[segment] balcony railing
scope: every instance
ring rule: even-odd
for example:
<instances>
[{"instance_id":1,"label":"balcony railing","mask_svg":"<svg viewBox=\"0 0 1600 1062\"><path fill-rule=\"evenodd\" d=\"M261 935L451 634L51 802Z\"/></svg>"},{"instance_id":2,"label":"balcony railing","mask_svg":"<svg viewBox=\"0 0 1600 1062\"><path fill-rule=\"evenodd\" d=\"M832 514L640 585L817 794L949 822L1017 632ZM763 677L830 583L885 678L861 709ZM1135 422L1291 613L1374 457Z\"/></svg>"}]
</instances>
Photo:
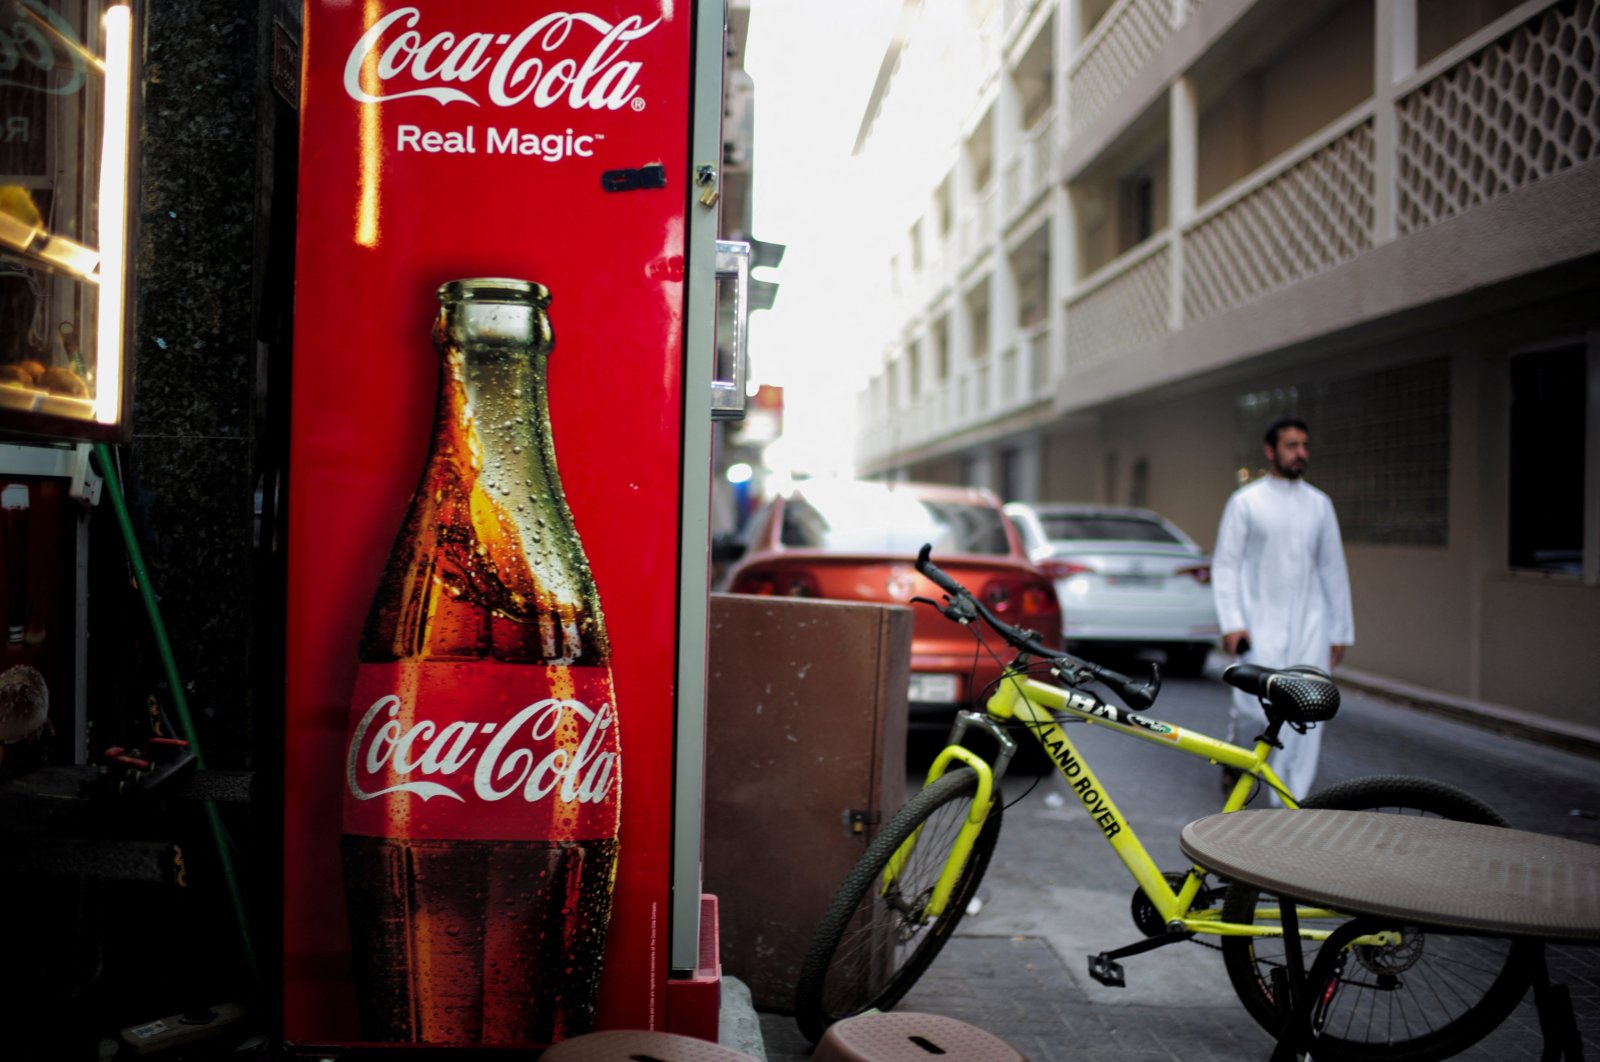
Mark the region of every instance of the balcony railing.
<instances>
[{"instance_id":1,"label":"balcony railing","mask_svg":"<svg viewBox=\"0 0 1600 1062\"><path fill-rule=\"evenodd\" d=\"M1069 95L1069 130L1074 136L1093 123L1134 79L1180 24L1174 22L1174 8L1184 17L1192 5L1174 3L1170 0L1118 0L1097 24L1073 57L1068 73Z\"/></svg>"},{"instance_id":2,"label":"balcony railing","mask_svg":"<svg viewBox=\"0 0 1600 1062\"><path fill-rule=\"evenodd\" d=\"M1360 107L1208 205L1184 229L1183 324L1202 320L1307 278L1351 258L1374 246L1375 155L1372 105Z\"/></svg>"},{"instance_id":3,"label":"balcony railing","mask_svg":"<svg viewBox=\"0 0 1600 1062\"><path fill-rule=\"evenodd\" d=\"M1151 239L1098 270L1069 297L1066 318L1066 361L1069 371L1102 359L1115 350L1147 342L1164 335L1169 329L1172 258L1170 234Z\"/></svg>"},{"instance_id":4,"label":"balcony railing","mask_svg":"<svg viewBox=\"0 0 1600 1062\"><path fill-rule=\"evenodd\" d=\"M1396 234L1412 233L1513 190L1600 156L1600 112L1594 103L1595 62L1600 49L1600 21L1592 0L1576 3L1559 3L1520 21L1515 11L1422 68L1398 88L1396 110Z\"/></svg>"},{"instance_id":5,"label":"balcony railing","mask_svg":"<svg viewBox=\"0 0 1600 1062\"><path fill-rule=\"evenodd\" d=\"M1005 415L1018 403L1055 391L1070 375L1198 322L1249 304L1346 262L1391 238L1407 235L1569 168L1600 159L1600 112L1577 86L1593 83L1592 57L1600 52L1600 20L1594 17L1595 0L1521 6L1435 59L1396 87L1393 104L1369 100L1207 203L1177 230L1160 233L1085 278L1065 299L1065 328L1054 363L1049 329L1021 333L1016 347L953 377L945 405L930 408L920 429L925 442ZM1119 0L1079 52L1071 76L1077 78L1096 53L1135 33L1131 27L1171 9L1170 1ZM993 185L968 208L957 238L963 264L994 243L996 190ZM1378 213L1377 177L1382 152L1392 152L1395 192L1393 230L1384 233ZM1021 201L1023 151L1004 175L1006 205ZM1378 106L1394 106L1394 137L1387 145L1379 140ZM864 440L889 445L883 432L864 434L863 456L878 460L890 453ZM1049 156L1042 131L1029 141L1036 159ZM1082 99L1074 99L1069 124L1080 127ZM998 392L990 391L990 365L1000 374Z\"/></svg>"}]
</instances>

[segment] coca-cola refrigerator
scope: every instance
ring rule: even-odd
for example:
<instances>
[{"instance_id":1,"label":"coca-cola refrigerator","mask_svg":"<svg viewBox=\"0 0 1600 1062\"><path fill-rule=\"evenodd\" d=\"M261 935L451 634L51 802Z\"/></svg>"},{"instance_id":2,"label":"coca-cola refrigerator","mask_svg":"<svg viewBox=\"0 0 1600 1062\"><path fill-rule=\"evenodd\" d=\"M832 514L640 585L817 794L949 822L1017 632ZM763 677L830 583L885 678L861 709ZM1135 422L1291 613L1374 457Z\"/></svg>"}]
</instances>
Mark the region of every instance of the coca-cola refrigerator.
<instances>
[{"instance_id":1,"label":"coca-cola refrigerator","mask_svg":"<svg viewBox=\"0 0 1600 1062\"><path fill-rule=\"evenodd\" d=\"M282 1027L285 1044L321 1053L373 1044L486 1048L540 1046L601 1027L716 1034L715 905L699 891L711 426L742 404L744 247L716 240L724 18L722 1L576 0L571 3L308 0L304 20L292 401L284 830Z\"/></svg>"}]
</instances>

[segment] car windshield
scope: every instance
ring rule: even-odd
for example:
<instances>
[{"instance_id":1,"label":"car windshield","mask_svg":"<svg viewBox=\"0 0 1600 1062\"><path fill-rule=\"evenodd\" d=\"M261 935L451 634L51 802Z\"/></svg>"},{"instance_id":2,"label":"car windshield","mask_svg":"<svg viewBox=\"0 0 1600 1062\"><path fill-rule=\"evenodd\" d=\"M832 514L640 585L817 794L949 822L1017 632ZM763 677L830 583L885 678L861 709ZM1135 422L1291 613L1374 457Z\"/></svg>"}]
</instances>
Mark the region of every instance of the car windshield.
<instances>
[{"instance_id":1,"label":"car windshield","mask_svg":"<svg viewBox=\"0 0 1600 1062\"><path fill-rule=\"evenodd\" d=\"M1159 523L1146 518L1103 514L1047 514L1041 513L1039 517L1049 540L1065 540L1126 541L1171 544L1183 544L1181 540Z\"/></svg>"},{"instance_id":2,"label":"car windshield","mask_svg":"<svg viewBox=\"0 0 1600 1062\"><path fill-rule=\"evenodd\" d=\"M936 553L1007 555L1011 550L1000 511L991 506L925 499L911 493L855 484L826 484L810 488L791 497L784 506L781 542L785 546L841 553L915 554L924 543L931 543Z\"/></svg>"}]
</instances>

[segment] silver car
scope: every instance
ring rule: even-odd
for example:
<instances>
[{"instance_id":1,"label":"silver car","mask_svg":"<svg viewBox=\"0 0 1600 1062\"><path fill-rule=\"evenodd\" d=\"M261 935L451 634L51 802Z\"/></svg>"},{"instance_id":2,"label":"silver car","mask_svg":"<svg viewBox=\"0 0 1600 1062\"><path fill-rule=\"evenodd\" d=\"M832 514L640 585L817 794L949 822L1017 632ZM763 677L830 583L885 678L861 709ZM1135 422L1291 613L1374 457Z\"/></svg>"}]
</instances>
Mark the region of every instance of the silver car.
<instances>
[{"instance_id":1,"label":"silver car","mask_svg":"<svg viewBox=\"0 0 1600 1062\"><path fill-rule=\"evenodd\" d=\"M1198 674L1220 633L1210 582L1210 557L1178 527L1151 510L1079 504L1008 504L1003 508L1020 532L1031 560L1054 580L1063 613L1064 635L1069 647L1093 659L1095 647L1156 648L1166 651L1168 669L1179 674Z\"/></svg>"}]
</instances>

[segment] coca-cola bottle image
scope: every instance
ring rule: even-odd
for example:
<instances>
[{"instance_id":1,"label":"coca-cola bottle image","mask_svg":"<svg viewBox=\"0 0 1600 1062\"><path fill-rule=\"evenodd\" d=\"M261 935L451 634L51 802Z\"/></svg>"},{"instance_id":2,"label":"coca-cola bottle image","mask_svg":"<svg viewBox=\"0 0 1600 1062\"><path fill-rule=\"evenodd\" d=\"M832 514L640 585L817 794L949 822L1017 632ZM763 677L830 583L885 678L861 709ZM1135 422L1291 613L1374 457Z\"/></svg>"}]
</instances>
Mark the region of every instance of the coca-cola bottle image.
<instances>
[{"instance_id":1,"label":"coca-cola bottle image","mask_svg":"<svg viewBox=\"0 0 1600 1062\"><path fill-rule=\"evenodd\" d=\"M443 360L430 454L371 606L362 637L347 748L342 856L363 1036L373 1041L454 1044L546 1044L586 1031L593 1019L617 853L620 771L608 638L594 582L561 487L548 413L546 365L553 342L545 287L517 279L463 279L442 285L433 339Z\"/></svg>"}]
</instances>

